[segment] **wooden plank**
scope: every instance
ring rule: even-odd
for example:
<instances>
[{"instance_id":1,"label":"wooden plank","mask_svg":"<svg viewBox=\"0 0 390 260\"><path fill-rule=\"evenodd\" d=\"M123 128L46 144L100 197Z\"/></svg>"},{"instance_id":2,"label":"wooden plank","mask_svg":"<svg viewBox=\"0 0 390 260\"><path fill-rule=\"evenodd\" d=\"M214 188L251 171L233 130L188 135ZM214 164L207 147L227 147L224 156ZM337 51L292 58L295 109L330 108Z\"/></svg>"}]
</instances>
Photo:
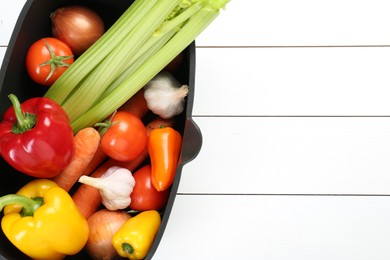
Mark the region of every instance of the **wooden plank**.
<instances>
[{"instance_id":1,"label":"wooden plank","mask_svg":"<svg viewBox=\"0 0 390 260\"><path fill-rule=\"evenodd\" d=\"M313 0L275 0L271 1L259 0L234 0L229 2L225 10L221 12L219 16L197 39L197 46L301 46L346 45L377 45L390 44L390 33L388 26L390 19L387 0Z\"/></svg>"},{"instance_id":2,"label":"wooden plank","mask_svg":"<svg viewBox=\"0 0 390 260\"><path fill-rule=\"evenodd\" d=\"M8 45L12 33L20 12L25 4L26 0L12 0L12 4L11 5L9 1L0 1L0 46L4 46Z\"/></svg>"},{"instance_id":3,"label":"wooden plank","mask_svg":"<svg viewBox=\"0 0 390 260\"><path fill-rule=\"evenodd\" d=\"M243 259L292 260L312 259L321 260L365 260L369 259L382 260L390 260L390 226L388 220L390 216L390 197L363 197L305 196L198 196L178 195L165 233L155 255L155 259L185 260L193 260L201 258L206 260L223 259Z\"/></svg>"},{"instance_id":4,"label":"wooden plank","mask_svg":"<svg viewBox=\"0 0 390 260\"><path fill-rule=\"evenodd\" d=\"M313 48L197 48L194 115L200 116L221 115L227 116L252 115L390 115L390 80L389 73L390 47L315 47Z\"/></svg>"},{"instance_id":5,"label":"wooden plank","mask_svg":"<svg viewBox=\"0 0 390 260\"><path fill-rule=\"evenodd\" d=\"M198 117L194 118L202 133L203 144L200 152L196 158L184 166L179 189L179 193L246 194L388 194L390 183L390 122L389 117L210 117Z\"/></svg>"}]
</instances>

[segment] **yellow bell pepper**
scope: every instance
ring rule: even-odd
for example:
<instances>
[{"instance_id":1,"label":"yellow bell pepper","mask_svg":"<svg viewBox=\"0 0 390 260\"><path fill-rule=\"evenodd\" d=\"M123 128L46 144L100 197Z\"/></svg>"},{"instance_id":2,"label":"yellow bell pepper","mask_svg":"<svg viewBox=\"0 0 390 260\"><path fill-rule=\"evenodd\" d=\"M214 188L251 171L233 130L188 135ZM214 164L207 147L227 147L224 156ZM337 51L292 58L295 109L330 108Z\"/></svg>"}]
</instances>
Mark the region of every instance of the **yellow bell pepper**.
<instances>
[{"instance_id":1,"label":"yellow bell pepper","mask_svg":"<svg viewBox=\"0 0 390 260\"><path fill-rule=\"evenodd\" d=\"M24 186L15 194L6 195L0 198L0 210L4 209L4 215L1 221L1 227L6 237L21 251L28 256L34 259L49 259L51 260L62 259L67 255L73 255L81 251L88 239L89 229L87 221L80 212L69 194L64 190L56 185L53 181L45 179L35 179Z\"/></svg>"},{"instance_id":2,"label":"yellow bell pepper","mask_svg":"<svg viewBox=\"0 0 390 260\"><path fill-rule=\"evenodd\" d=\"M131 260L137 260L144 259L148 253L157 234L158 230L160 226L161 220L160 214L155 210L149 210L140 213L126 221L114 235L112 241L114 247L119 255L123 257L126 257Z\"/></svg>"}]
</instances>

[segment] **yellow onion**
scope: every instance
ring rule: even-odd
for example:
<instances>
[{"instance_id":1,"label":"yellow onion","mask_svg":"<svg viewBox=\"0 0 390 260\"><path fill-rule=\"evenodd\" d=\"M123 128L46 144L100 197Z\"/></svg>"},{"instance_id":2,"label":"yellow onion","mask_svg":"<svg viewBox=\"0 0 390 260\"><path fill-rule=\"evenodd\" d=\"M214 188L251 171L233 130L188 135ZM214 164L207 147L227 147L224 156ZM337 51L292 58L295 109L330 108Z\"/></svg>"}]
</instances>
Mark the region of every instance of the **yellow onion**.
<instances>
[{"instance_id":1,"label":"yellow onion","mask_svg":"<svg viewBox=\"0 0 390 260\"><path fill-rule=\"evenodd\" d=\"M87 242L85 248L90 257L95 260L107 260L114 259L117 253L112 243L112 238L118 230L131 216L124 211L111 211L107 209L101 209L93 214L88 218L89 230L89 237Z\"/></svg>"},{"instance_id":2,"label":"yellow onion","mask_svg":"<svg viewBox=\"0 0 390 260\"><path fill-rule=\"evenodd\" d=\"M76 5L66 6L56 9L50 16L52 23L52 33L54 37L61 40L67 44L75 55L80 55L96 41L105 31L104 22L97 12L87 7Z\"/></svg>"}]
</instances>

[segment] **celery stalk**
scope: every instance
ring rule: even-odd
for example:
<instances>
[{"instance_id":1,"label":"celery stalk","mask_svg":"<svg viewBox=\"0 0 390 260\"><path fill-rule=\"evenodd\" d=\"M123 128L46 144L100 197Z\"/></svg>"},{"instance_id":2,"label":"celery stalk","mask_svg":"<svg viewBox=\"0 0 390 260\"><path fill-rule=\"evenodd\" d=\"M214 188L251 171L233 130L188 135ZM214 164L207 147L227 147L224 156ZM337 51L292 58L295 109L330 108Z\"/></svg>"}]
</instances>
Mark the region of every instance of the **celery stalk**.
<instances>
[{"instance_id":1,"label":"celery stalk","mask_svg":"<svg viewBox=\"0 0 390 260\"><path fill-rule=\"evenodd\" d=\"M124 103L138 91L173 59L189 45L219 14L219 9L224 7L228 0L223 1L202 1L207 3L197 12L190 17L179 31L155 54L146 61L113 91L85 113L72 122L72 129L76 132L85 127L96 123L103 120Z\"/></svg>"},{"instance_id":2,"label":"celery stalk","mask_svg":"<svg viewBox=\"0 0 390 260\"><path fill-rule=\"evenodd\" d=\"M51 98L62 106L71 120L72 128L75 133L86 126L91 126L105 119L136 93L150 80L156 75L172 60L178 55L218 16L220 9L223 9L230 0L135 0L133 3L105 34L70 66L66 71L46 92L45 97Z\"/></svg>"},{"instance_id":3,"label":"celery stalk","mask_svg":"<svg viewBox=\"0 0 390 260\"><path fill-rule=\"evenodd\" d=\"M101 95L98 101L99 101L106 97L110 93L127 78L141 65L150 57L158 51L176 32L172 30L166 34L162 37L154 35L139 51L125 71L112 82Z\"/></svg>"},{"instance_id":4,"label":"celery stalk","mask_svg":"<svg viewBox=\"0 0 390 260\"><path fill-rule=\"evenodd\" d=\"M123 40L120 44L118 44L106 58L98 64L82 83L74 93L61 104L64 109L68 114L71 121L87 111L99 98L106 88L125 70L127 62L148 39L177 5L181 0L160 0L150 9L148 13L144 15L137 25ZM85 97L88 97L88 102L86 102Z\"/></svg>"},{"instance_id":5,"label":"celery stalk","mask_svg":"<svg viewBox=\"0 0 390 260\"><path fill-rule=\"evenodd\" d=\"M114 24L104 33L100 39L78 58L48 90L45 94L45 97L51 98L58 103L61 104L77 85L83 80L85 76L93 70L95 66L115 48L117 44L121 42L126 35L128 34L159 0L137 0L128 8Z\"/></svg>"},{"instance_id":6,"label":"celery stalk","mask_svg":"<svg viewBox=\"0 0 390 260\"><path fill-rule=\"evenodd\" d=\"M100 100L105 97L119 85L122 81L128 77L144 62L152 55L160 49L164 44L170 40L170 39L191 16L198 11L199 11L202 6L199 4L194 4L175 17L175 19L169 20L163 23L161 27L153 33L153 34L148 40L138 51L132 58L131 56L129 62L128 60L129 65L124 72L113 81L106 89L100 97L99 101Z\"/></svg>"}]
</instances>

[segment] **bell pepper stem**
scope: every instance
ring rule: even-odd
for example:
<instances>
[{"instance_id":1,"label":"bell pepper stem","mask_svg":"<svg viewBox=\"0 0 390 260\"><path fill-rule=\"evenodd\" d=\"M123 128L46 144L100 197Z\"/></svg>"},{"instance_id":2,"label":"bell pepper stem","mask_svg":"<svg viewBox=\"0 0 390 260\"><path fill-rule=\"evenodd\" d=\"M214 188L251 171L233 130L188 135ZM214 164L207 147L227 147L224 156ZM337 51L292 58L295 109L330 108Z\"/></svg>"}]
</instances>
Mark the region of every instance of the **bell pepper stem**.
<instances>
[{"instance_id":1,"label":"bell pepper stem","mask_svg":"<svg viewBox=\"0 0 390 260\"><path fill-rule=\"evenodd\" d=\"M125 252L129 254L133 254L134 252L134 248L128 243L122 243L122 248Z\"/></svg>"},{"instance_id":2,"label":"bell pepper stem","mask_svg":"<svg viewBox=\"0 0 390 260\"><path fill-rule=\"evenodd\" d=\"M17 97L13 94L9 94L8 96L12 103L17 121L17 122L12 128L12 133L17 134L22 133L33 128L35 124L36 120L35 115L28 113L24 113L21 108L21 105Z\"/></svg>"},{"instance_id":3,"label":"bell pepper stem","mask_svg":"<svg viewBox=\"0 0 390 260\"><path fill-rule=\"evenodd\" d=\"M35 198L30 198L20 195L14 194L11 194L0 197L0 211L2 211L5 206L11 204L16 204L22 206L23 208L21 212L22 216L31 216L34 214L35 210L39 208L43 203L43 198L39 197Z\"/></svg>"}]
</instances>

